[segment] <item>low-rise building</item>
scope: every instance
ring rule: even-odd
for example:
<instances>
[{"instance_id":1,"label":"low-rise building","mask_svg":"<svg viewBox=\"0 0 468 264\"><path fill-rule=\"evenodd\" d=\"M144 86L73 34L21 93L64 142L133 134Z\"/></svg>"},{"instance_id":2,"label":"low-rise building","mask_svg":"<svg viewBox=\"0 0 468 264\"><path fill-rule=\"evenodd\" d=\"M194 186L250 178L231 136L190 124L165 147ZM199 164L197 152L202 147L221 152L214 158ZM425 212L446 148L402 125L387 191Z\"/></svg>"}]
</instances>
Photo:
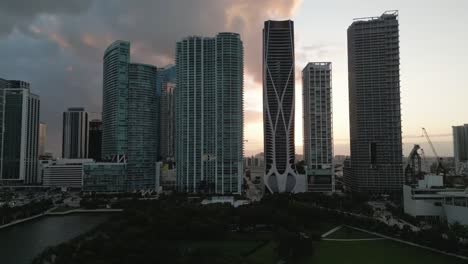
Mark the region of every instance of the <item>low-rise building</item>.
<instances>
[{"instance_id":1,"label":"low-rise building","mask_svg":"<svg viewBox=\"0 0 468 264\"><path fill-rule=\"evenodd\" d=\"M464 225L468 225L468 195L467 190L451 188L445 188L443 184L443 177L435 175L425 175L424 180L419 180L417 185L403 185L404 212L417 218L434 219L444 219L451 223L459 222Z\"/></svg>"},{"instance_id":2,"label":"low-rise building","mask_svg":"<svg viewBox=\"0 0 468 264\"><path fill-rule=\"evenodd\" d=\"M83 165L89 163L94 163L93 159L59 159L55 160L50 160L40 161L41 172L42 182L44 186L49 187L76 188L82 188L83 184Z\"/></svg>"}]
</instances>

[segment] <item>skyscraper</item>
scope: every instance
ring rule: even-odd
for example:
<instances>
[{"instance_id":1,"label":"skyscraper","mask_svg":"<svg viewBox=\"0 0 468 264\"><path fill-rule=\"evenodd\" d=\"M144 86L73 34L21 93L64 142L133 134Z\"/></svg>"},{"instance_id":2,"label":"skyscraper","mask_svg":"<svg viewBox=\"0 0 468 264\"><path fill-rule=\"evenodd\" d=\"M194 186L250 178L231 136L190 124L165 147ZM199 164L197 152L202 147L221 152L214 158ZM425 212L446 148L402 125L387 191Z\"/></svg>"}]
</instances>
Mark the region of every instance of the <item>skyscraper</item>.
<instances>
[{"instance_id":1,"label":"skyscraper","mask_svg":"<svg viewBox=\"0 0 468 264\"><path fill-rule=\"evenodd\" d=\"M40 122L39 125L39 140L38 155L41 156L45 155L46 142L47 138L47 124L42 122Z\"/></svg>"},{"instance_id":2,"label":"skyscraper","mask_svg":"<svg viewBox=\"0 0 468 264\"><path fill-rule=\"evenodd\" d=\"M177 88L175 93L176 101L176 148L177 182L178 189L185 192L240 193L243 173L242 165L243 153L243 45L239 34L233 33L220 33L215 37L188 37L178 42L176 48Z\"/></svg>"},{"instance_id":3,"label":"skyscraper","mask_svg":"<svg viewBox=\"0 0 468 264\"><path fill-rule=\"evenodd\" d=\"M468 172L468 123L460 126L452 126L453 134L454 156L455 161L456 173L460 174Z\"/></svg>"},{"instance_id":4,"label":"skyscraper","mask_svg":"<svg viewBox=\"0 0 468 264\"><path fill-rule=\"evenodd\" d=\"M127 151L127 126L128 104L128 68L130 61L130 42L118 40L111 44L106 50L103 59L103 99L102 122L103 129L102 144L102 155L103 159L119 162L125 162Z\"/></svg>"},{"instance_id":5,"label":"skyscraper","mask_svg":"<svg viewBox=\"0 0 468 264\"><path fill-rule=\"evenodd\" d=\"M89 139L88 154L88 158L93 159L96 161L101 161L102 159L101 153L102 143L102 124L101 120L97 119L94 119L89 122Z\"/></svg>"},{"instance_id":6,"label":"skyscraper","mask_svg":"<svg viewBox=\"0 0 468 264\"><path fill-rule=\"evenodd\" d=\"M0 127L2 127L3 135L0 144L0 180L5 184L37 184L39 180L37 177L38 145L39 131L39 116L40 102L38 96L30 92L30 87L29 83L22 81L8 81L2 79L0 83L0 93L3 100L0 106L3 113L3 117Z\"/></svg>"},{"instance_id":7,"label":"skyscraper","mask_svg":"<svg viewBox=\"0 0 468 264\"><path fill-rule=\"evenodd\" d=\"M349 97L351 156L350 172L345 172L345 183L348 188L356 192L379 193L401 192L404 180L402 161L401 114L400 104L399 49L399 27L397 11L388 11L379 17L359 19L355 20L348 29L348 45Z\"/></svg>"},{"instance_id":8,"label":"skyscraper","mask_svg":"<svg viewBox=\"0 0 468 264\"><path fill-rule=\"evenodd\" d=\"M87 158L88 154L88 114L84 108L78 107L70 108L65 112L63 114L63 122L62 145L62 157L69 159L83 159Z\"/></svg>"},{"instance_id":9,"label":"skyscraper","mask_svg":"<svg viewBox=\"0 0 468 264\"><path fill-rule=\"evenodd\" d=\"M289 20L283 21L270 21L264 22L263 37L263 98L264 132L265 174L265 184L271 192L298 192L300 187L304 188L304 183L300 183L295 167L294 122L294 109L295 67L294 44L294 26L293 21Z\"/></svg>"},{"instance_id":10,"label":"skyscraper","mask_svg":"<svg viewBox=\"0 0 468 264\"><path fill-rule=\"evenodd\" d=\"M332 115L332 67L331 62L310 62L302 71L304 134L304 143L303 145L308 187L308 191L332 191L334 186L333 146Z\"/></svg>"},{"instance_id":11,"label":"skyscraper","mask_svg":"<svg viewBox=\"0 0 468 264\"><path fill-rule=\"evenodd\" d=\"M125 163L123 167L126 174L125 183L127 191L154 188L155 172L154 166L157 160L159 139L158 135L157 116L159 108L157 97L159 93L156 86L157 76L157 70L155 66L135 63L130 63L130 43L118 40L106 49L104 56L102 130L102 158L113 163ZM93 170L98 173L99 169L95 170L91 165L87 177L92 177ZM120 178L122 171L118 170Z\"/></svg>"},{"instance_id":12,"label":"skyscraper","mask_svg":"<svg viewBox=\"0 0 468 264\"><path fill-rule=\"evenodd\" d=\"M158 70L158 88L161 92L160 98L159 121L159 134L160 138L159 147L160 151L159 155L163 160L174 159L175 151L175 100L176 78L176 66L169 66Z\"/></svg>"},{"instance_id":13,"label":"skyscraper","mask_svg":"<svg viewBox=\"0 0 468 264\"><path fill-rule=\"evenodd\" d=\"M128 69L128 92L128 112L127 116L128 120L127 137L128 135L127 170L127 190L136 190L154 187L155 173L155 166L158 156L158 133L157 118L158 108L156 96L157 92L156 88L157 70L155 66L143 64L130 63Z\"/></svg>"}]
</instances>

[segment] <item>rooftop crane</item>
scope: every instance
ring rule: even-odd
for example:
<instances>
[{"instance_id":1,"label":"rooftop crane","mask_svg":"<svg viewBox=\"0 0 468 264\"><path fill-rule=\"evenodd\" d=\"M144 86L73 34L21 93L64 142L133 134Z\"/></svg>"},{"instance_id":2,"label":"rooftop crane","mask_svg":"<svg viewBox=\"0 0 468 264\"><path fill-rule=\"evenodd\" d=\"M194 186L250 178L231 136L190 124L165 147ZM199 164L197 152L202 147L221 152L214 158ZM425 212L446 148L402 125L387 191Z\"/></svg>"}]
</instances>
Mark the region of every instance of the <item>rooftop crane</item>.
<instances>
[{"instance_id":1,"label":"rooftop crane","mask_svg":"<svg viewBox=\"0 0 468 264\"><path fill-rule=\"evenodd\" d=\"M446 170L442 163L442 158L439 157L433 144L429 137L429 136L425 128L423 126L422 130L423 134L428 142L433 152L433 153L437 160L437 165L436 174L440 176L441 172L444 178L444 182L445 182L446 172Z\"/></svg>"}]
</instances>

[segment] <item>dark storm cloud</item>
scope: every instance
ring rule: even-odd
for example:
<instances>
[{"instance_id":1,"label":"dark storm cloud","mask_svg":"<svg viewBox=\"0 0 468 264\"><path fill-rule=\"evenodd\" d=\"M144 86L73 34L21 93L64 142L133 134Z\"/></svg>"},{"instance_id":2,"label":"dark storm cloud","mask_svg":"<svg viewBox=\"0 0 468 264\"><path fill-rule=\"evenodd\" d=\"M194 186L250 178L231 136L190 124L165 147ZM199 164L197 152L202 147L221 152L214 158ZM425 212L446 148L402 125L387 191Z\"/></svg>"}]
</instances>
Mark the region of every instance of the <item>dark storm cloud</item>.
<instances>
[{"instance_id":1,"label":"dark storm cloud","mask_svg":"<svg viewBox=\"0 0 468 264\"><path fill-rule=\"evenodd\" d=\"M38 1L0 1L0 48L3 52L0 62L0 78L21 79L31 82L33 91L41 96L41 119L48 124L48 149L59 155L61 135L61 114L67 107L82 106L93 112L99 112L101 108L102 84L102 56L106 47L115 40L122 39L131 41L132 48L131 60L135 62L149 63L161 66L173 63L175 43L182 38L191 35L212 36L221 31L231 31L240 33L245 47L245 74L251 76L258 84L261 79L261 35L264 20L290 17L301 0L139 0L135 1L113 0L93 0L60 1L46 0Z\"/></svg>"}]
</instances>

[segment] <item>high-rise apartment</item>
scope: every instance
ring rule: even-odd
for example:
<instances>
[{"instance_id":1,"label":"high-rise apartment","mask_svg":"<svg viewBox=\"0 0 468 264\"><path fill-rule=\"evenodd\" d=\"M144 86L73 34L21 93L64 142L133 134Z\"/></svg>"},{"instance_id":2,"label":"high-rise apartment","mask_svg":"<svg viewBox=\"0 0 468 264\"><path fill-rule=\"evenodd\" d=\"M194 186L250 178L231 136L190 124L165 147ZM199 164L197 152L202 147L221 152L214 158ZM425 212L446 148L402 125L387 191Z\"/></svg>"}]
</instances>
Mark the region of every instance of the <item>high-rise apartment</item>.
<instances>
[{"instance_id":1,"label":"high-rise apartment","mask_svg":"<svg viewBox=\"0 0 468 264\"><path fill-rule=\"evenodd\" d=\"M157 116L159 108L157 97L159 93L156 83L157 79L157 70L155 66L130 62L130 43L119 40L110 45L105 51L104 58L103 92L102 133L102 158L106 161L126 164L118 168L124 168L126 174L125 181L126 191L155 188L154 184L155 178L155 166L158 156L158 146L159 140L158 133ZM98 170L90 169L88 177L92 177L93 172L98 173L97 177L103 177ZM122 170L119 170L119 178L121 175Z\"/></svg>"},{"instance_id":2,"label":"high-rise apartment","mask_svg":"<svg viewBox=\"0 0 468 264\"><path fill-rule=\"evenodd\" d=\"M160 103L159 116L159 134L160 138L159 147L160 152L159 154L162 160L173 160L175 155L175 100L176 78L176 66L168 66L158 70L158 83L157 81L158 88L161 92L159 99Z\"/></svg>"},{"instance_id":3,"label":"high-rise apartment","mask_svg":"<svg viewBox=\"0 0 468 264\"><path fill-rule=\"evenodd\" d=\"M39 131L39 118L40 102L38 96L30 92L30 87L29 83L22 81L9 81L1 79L0 84L0 94L3 99L0 105L0 110L3 114L0 126L3 133L0 141L0 179L3 184L36 184L40 181L37 176L38 149Z\"/></svg>"},{"instance_id":4,"label":"high-rise apartment","mask_svg":"<svg viewBox=\"0 0 468 264\"><path fill-rule=\"evenodd\" d=\"M68 159L83 159L87 158L88 154L88 124L88 114L84 108L78 107L70 108L65 112L63 114L62 153L62 157Z\"/></svg>"},{"instance_id":5,"label":"high-rise apartment","mask_svg":"<svg viewBox=\"0 0 468 264\"><path fill-rule=\"evenodd\" d=\"M303 188L304 183L300 180L296 171L295 164L294 128L295 68L294 41L294 24L292 20L280 21L270 21L264 22L263 37L263 103L264 125L265 180L265 184L270 192L298 192L299 188Z\"/></svg>"},{"instance_id":6,"label":"high-rise apartment","mask_svg":"<svg viewBox=\"0 0 468 264\"><path fill-rule=\"evenodd\" d=\"M102 159L101 153L102 143L102 121L98 119L94 119L89 122L89 137L88 154L88 158L92 159L96 161L101 161Z\"/></svg>"},{"instance_id":7,"label":"high-rise apartment","mask_svg":"<svg viewBox=\"0 0 468 264\"><path fill-rule=\"evenodd\" d=\"M389 11L378 17L356 19L348 29L348 56L350 135L351 159L349 172L345 172L345 186L352 191L371 193L384 193L401 192L404 181L402 162L402 147L401 126L399 56L399 27L397 11Z\"/></svg>"},{"instance_id":8,"label":"high-rise apartment","mask_svg":"<svg viewBox=\"0 0 468 264\"><path fill-rule=\"evenodd\" d=\"M105 51L103 59L103 99L102 122L103 129L102 144L102 155L103 159L119 162L125 162L127 151L127 136L128 96L128 69L130 61L130 43L126 41L122 41L118 40L111 44Z\"/></svg>"},{"instance_id":9,"label":"high-rise apartment","mask_svg":"<svg viewBox=\"0 0 468 264\"><path fill-rule=\"evenodd\" d=\"M127 190L136 190L154 187L155 173L155 166L158 156L158 134L157 117L158 109L156 93L157 68L155 66L135 63L130 63L128 69L128 111L127 116L128 120L127 127Z\"/></svg>"},{"instance_id":10,"label":"high-rise apartment","mask_svg":"<svg viewBox=\"0 0 468 264\"><path fill-rule=\"evenodd\" d=\"M331 62L309 62L302 72L303 102L303 110L304 142L303 146L306 169L308 191L327 192L334 190L333 142L332 107L332 66Z\"/></svg>"},{"instance_id":11,"label":"high-rise apartment","mask_svg":"<svg viewBox=\"0 0 468 264\"><path fill-rule=\"evenodd\" d=\"M177 184L179 191L189 192L230 193L240 193L243 173L242 165L243 155L243 44L239 34L233 33L220 33L214 37L188 37L178 42L176 48L177 86L175 94L176 102L176 146Z\"/></svg>"}]
</instances>

